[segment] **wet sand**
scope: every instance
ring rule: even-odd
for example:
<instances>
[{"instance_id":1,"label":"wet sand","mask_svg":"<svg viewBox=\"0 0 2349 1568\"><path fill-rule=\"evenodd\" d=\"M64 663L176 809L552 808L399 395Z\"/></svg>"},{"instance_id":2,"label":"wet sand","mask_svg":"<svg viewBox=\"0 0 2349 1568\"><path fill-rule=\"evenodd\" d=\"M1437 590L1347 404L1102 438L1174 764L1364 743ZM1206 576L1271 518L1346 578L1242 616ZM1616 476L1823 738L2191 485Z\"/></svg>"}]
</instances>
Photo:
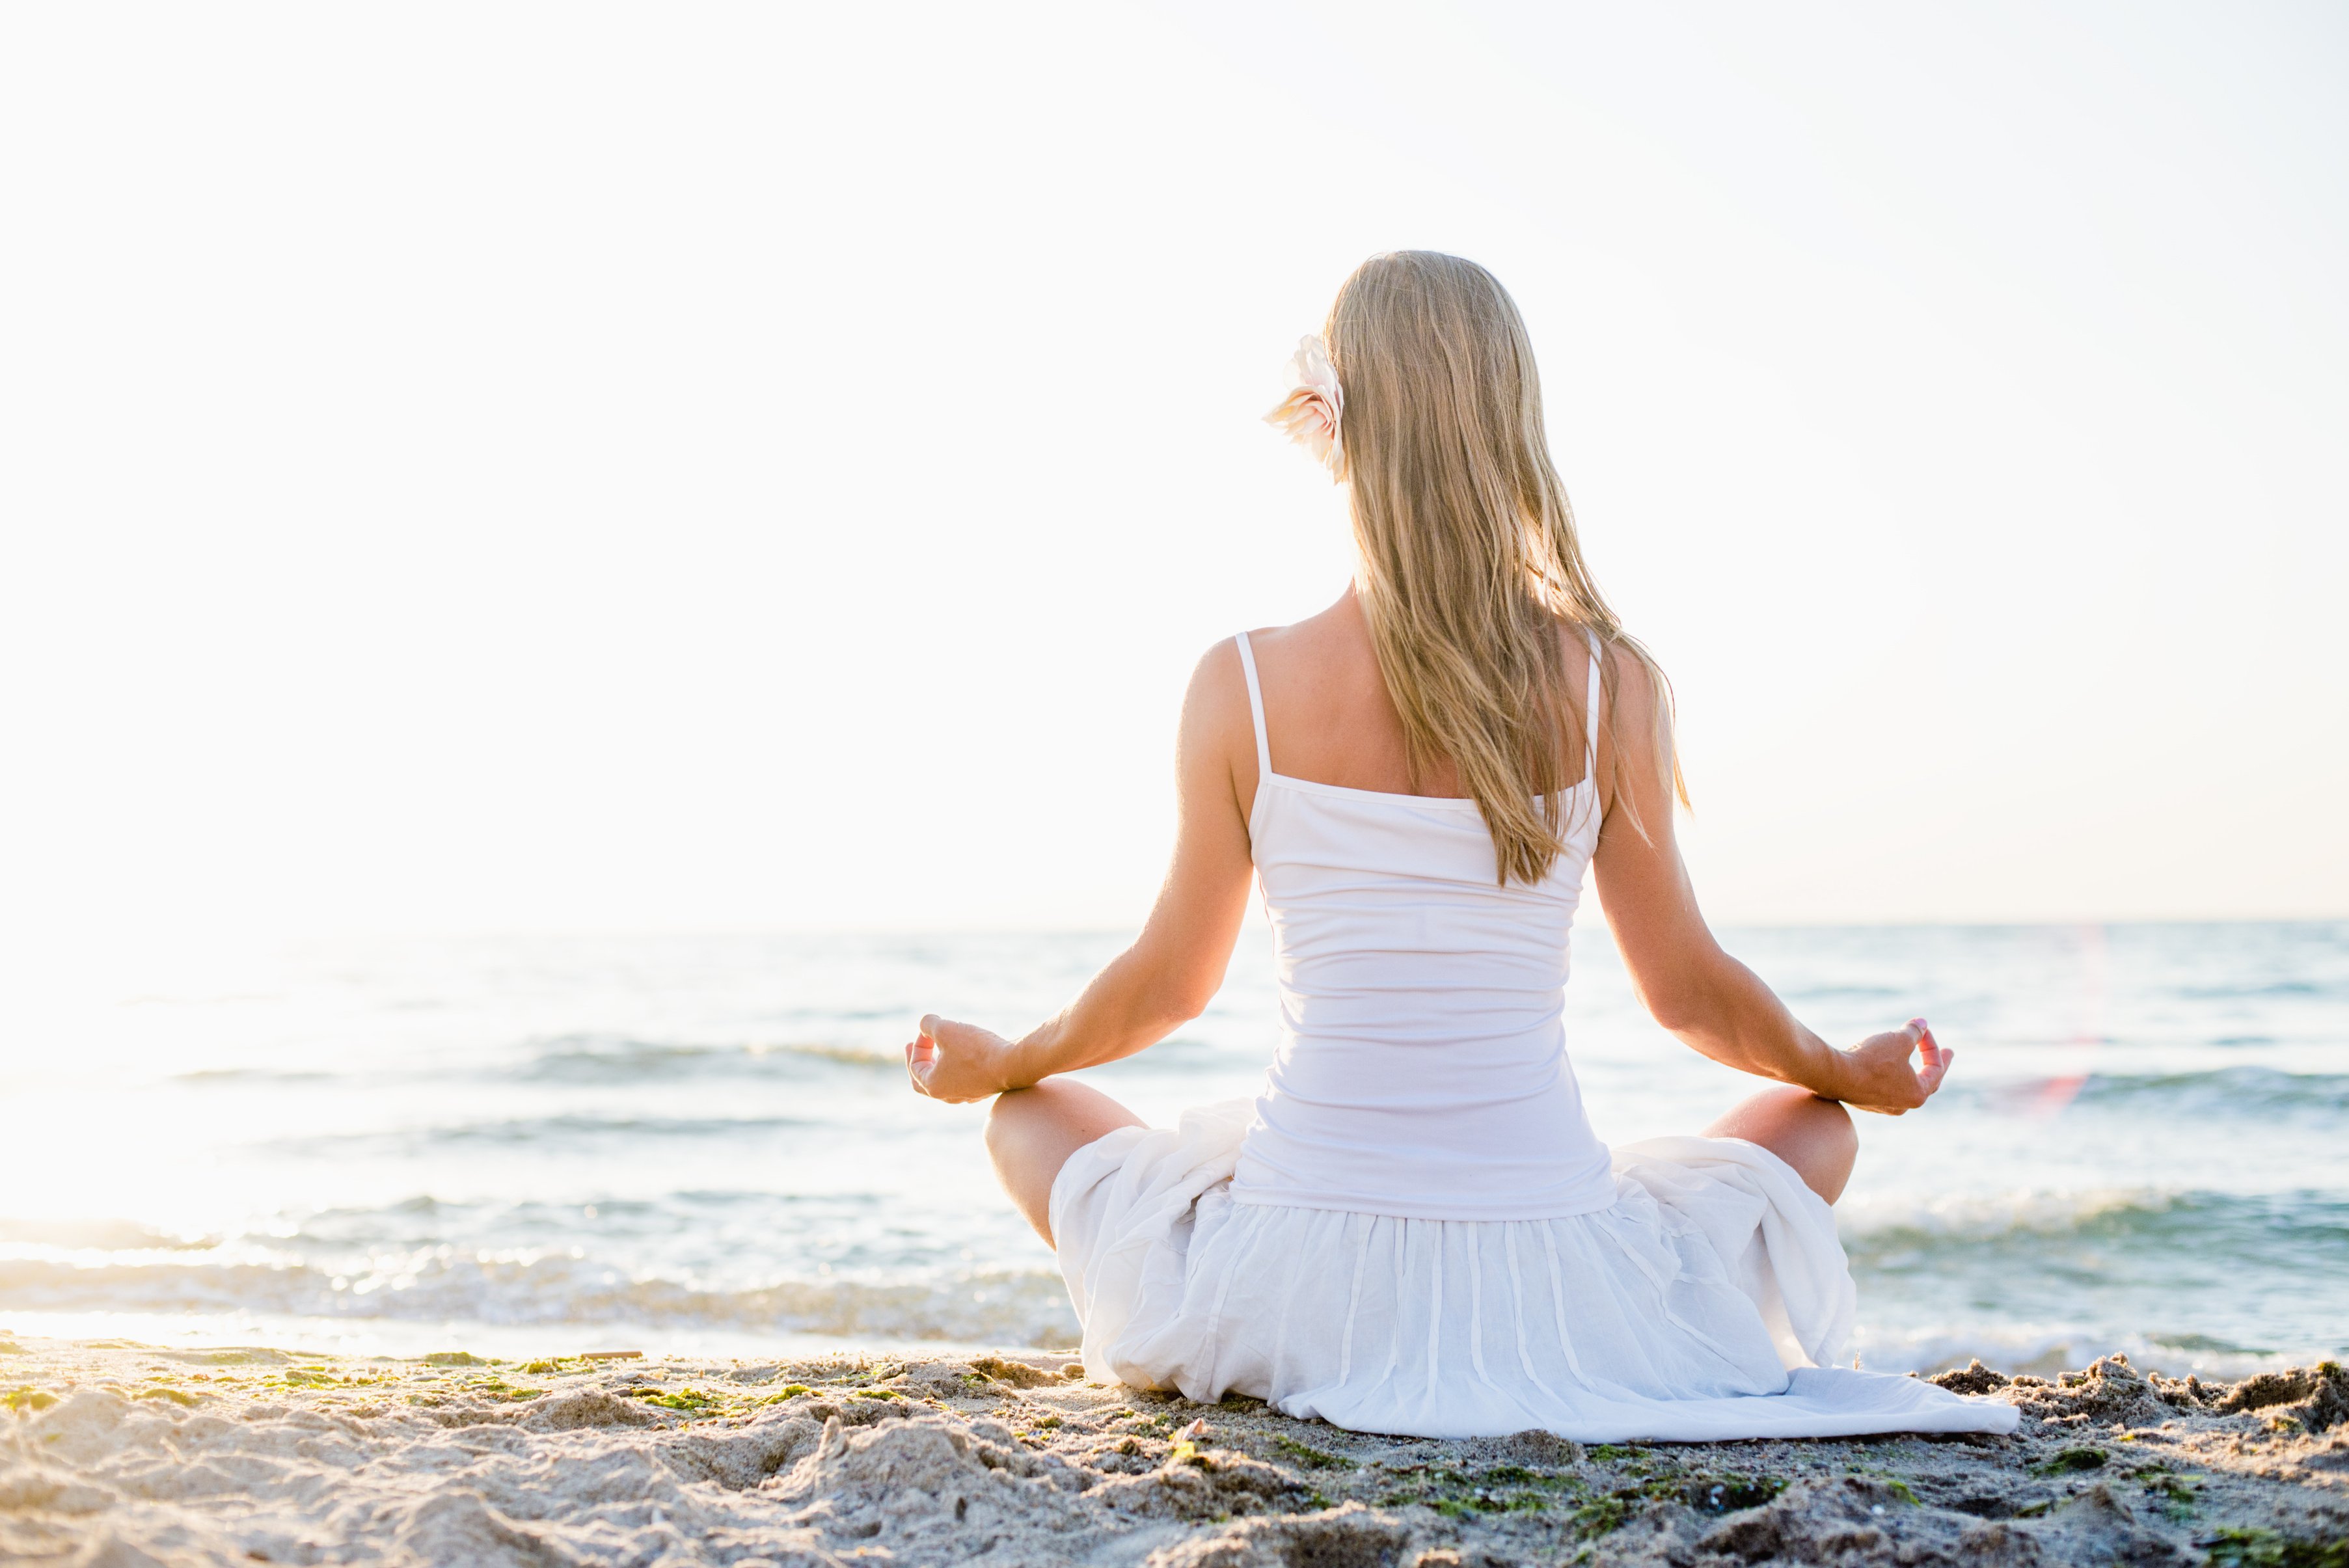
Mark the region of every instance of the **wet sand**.
<instances>
[{"instance_id":1,"label":"wet sand","mask_svg":"<svg viewBox=\"0 0 2349 1568\"><path fill-rule=\"evenodd\" d=\"M785 1365L673 1358L494 1362L456 1353L420 1360L334 1358L264 1349L189 1350L19 1338L0 1343L0 1562L79 1563L746 1564L954 1563L1439 1568L1457 1564L1902 1564L2242 1563L2262 1568L2349 1568L2349 1380L2336 1365L2227 1385L2142 1377L2117 1357L2049 1382L1975 1370L1938 1378L2022 1407L2015 1436L1582 1447L1543 1434L1454 1442L1369 1437L1271 1414L1252 1399L1211 1406L1084 1380L1050 1353L894 1361L856 1356Z\"/></svg>"}]
</instances>

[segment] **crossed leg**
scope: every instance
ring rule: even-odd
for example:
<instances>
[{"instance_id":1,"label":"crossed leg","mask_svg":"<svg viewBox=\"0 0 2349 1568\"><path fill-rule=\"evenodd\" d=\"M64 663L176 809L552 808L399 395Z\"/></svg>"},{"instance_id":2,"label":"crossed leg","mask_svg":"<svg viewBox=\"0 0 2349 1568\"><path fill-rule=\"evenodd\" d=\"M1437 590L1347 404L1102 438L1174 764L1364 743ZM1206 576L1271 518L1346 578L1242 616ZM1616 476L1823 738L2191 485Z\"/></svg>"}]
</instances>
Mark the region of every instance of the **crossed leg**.
<instances>
[{"instance_id":1,"label":"crossed leg","mask_svg":"<svg viewBox=\"0 0 2349 1568\"><path fill-rule=\"evenodd\" d=\"M986 1143L999 1181L1029 1222L1050 1245L1052 1242L1049 1221L1050 1194L1055 1180L1071 1154L1120 1127L1144 1125L1142 1119L1112 1099L1087 1086L1058 1077L1030 1088L1001 1093L993 1103L986 1128Z\"/></svg>"},{"instance_id":2,"label":"crossed leg","mask_svg":"<svg viewBox=\"0 0 2349 1568\"><path fill-rule=\"evenodd\" d=\"M1789 1086L1769 1088L1738 1104L1705 1130L1705 1136L1735 1138L1765 1147L1793 1168L1809 1187L1830 1205L1838 1199L1851 1173L1857 1153L1857 1134L1844 1105L1819 1098L1804 1089Z\"/></svg>"},{"instance_id":3,"label":"crossed leg","mask_svg":"<svg viewBox=\"0 0 2349 1568\"><path fill-rule=\"evenodd\" d=\"M1102 1092L1066 1078L1054 1078L1029 1088L1007 1092L995 1099L986 1126L986 1143L999 1181L1030 1225L1050 1243L1049 1203L1053 1181L1071 1155L1114 1129L1144 1124L1132 1111ZM1748 1098L1704 1130L1707 1136L1737 1138L1766 1148L1782 1159L1826 1202L1834 1203L1848 1181L1857 1153L1857 1137L1845 1107L1794 1087L1777 1087Z\"/></svg>"}]
</instances>

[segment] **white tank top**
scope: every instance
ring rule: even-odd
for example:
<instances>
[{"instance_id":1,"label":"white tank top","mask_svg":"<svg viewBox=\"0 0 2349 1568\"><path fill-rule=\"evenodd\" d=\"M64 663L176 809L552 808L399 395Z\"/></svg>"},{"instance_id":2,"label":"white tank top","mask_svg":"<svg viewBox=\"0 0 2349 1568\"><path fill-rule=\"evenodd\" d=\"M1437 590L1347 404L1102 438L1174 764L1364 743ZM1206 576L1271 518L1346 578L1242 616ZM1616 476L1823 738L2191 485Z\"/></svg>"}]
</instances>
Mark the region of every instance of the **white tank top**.
<instances>
[{"instance_id":1,"label":"white tank top","mask_svg":"<svg viewBox=\"0 0 2349 1568\"><path fill-rule=\"evenodd\" d=\"M1615 1201L1609 1150L1590 1129L1565 1050L1561 1014L1573 919L1600 822L1591 769L1562 800L1565 848L1538 884L1495 884L1495 846L1475 801L1369 791L1285 777L1272 771L1260 690L1248 636L1237 637L1252 709L1259 778L1248 825L1260 889L1271 924L1282 1014L1281 1040L1245 1138L1230 1191L1235 1202L1445 1220L1535 1220L1592 1212ZM1586 759L1597 757L1599 649L1593 636Z\"/></svg>"}]
</instances>

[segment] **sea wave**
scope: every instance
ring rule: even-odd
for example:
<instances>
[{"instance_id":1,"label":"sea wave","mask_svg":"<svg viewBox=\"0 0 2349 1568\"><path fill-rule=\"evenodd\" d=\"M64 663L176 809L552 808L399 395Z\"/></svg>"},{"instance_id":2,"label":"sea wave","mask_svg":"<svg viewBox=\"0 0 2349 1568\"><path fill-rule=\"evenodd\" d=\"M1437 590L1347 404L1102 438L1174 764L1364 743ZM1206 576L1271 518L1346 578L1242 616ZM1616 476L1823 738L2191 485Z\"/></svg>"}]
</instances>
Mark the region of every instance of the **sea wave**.
<instances>
[{"instance_id":1,"label":"sea wave","mask_svg":"<svg viewBox=\"0 0 2349 1568\"><path fill-rule=\"evenodd\" d=\"M2323 1359L2333 1352L2320 1344L2283 1350L2247 1346L2193 1334L2168 1336L2114 1331L2075 1326L1977 1325L1879 1330L1862 1326L1851 1346L1852 1358L1864 1369L1926 1374L1965 1366L1973 1359L2007 1373L2051 1376L2058 1370L2084 1367L2099 1357L2119 1353L2138 1367L2180 1377L2238 1377Z\"/></svg>"},{"instance_id":2,"label":"sea wave","mask_svg":"<svg viewBox=\"0 0 2349 1568\"><path fill-rule=\"evenodd\" d=\"M170 1233L129 1220L98 1218L36 1219L0 1218L0 1248L79 1253L171 1252L208 1249L215 1243L211 1239Z\"/></svg>"},{"instance_id":3,"label":"sea wave","mask_svg":"<svg viewBox=\"0 0 2349 1568\"><path fill-rule=\"evenodd\" d=\"M255 1146L274 1153L319 1157L388 1154L414 1155L438 1149L486 1146L570 1147L585 1142L604 1142L628 1148L640 1142L743 1138L831 1128L832 1123L803 1118L774 1116L674 1117L571 1113L561 1115L457 1122L395 1130L308 1135L271 1140Z\"/></svg>"},{"instance_id":4,"label":"sea wave","mask_svg":"<svg viewBox=\"0 0 2349 1568\"><path fill-rule=\"evenodd\" d=\"M239 1088L260 1084L322 1083L334 1081L337 1075L328 1072L306 1069L298 1070L245 1067L191 1070L171 1075L171 1082L198 1087Z\"/></svg>"},{"instance_id":5,"label":"sea wave","mask_svg":"<svg viewBox=\"0 0 2349 1568\"><path fill-rule=\"evenodd\" d=\"M2077 1078L2025 1078L1954 1083L1943 1091L1952 1104L2005 1104L2043 1095L2054 1084L2064 1085L2064 1100L2070 1108L2147 1118L2251 1119L2338 1121L2349 1117L2349 1075L2291 1072L2267 1067L2243 1065L2182 1072L2133 1074L2095 1070Z\"/></svg>"},{"instance_id":6,"label":"sea wave","mask_svg":"<svg viewBox=\"0 0 2349 1568\"><path fill-rule=\"evenodd\" d=\"M504 1075L522 1081L597 1084L687 1080L731 1077L795 1077L816 1066L867 1070L900 1068L903 1061L898 1055L820 1042L761 1043L719 1045L574 1034L537 1043L528 1057Z\"/></svg>"},{"instance_id":7,"label":"sea wave","mask_svg":"<svg viewBox=\"0 0 2349 1568\"><path fill-rule=\"evenodd\" d=\"M2151 1114L2201 1112L2234 1115L2264 1112L2338 1116L2349 1113L2349 1075L2294 1073L2261 1066L2233 1066L2194 1072L2139 1075L2094 1074L2084 1083L2074 1103L2111 1107Z\"/></svg>"},{"instance_id":8,"label":"sea wave","mask_svg":"<svg viewBox=\"0 0 2349 1568\"><path fill-rule=\"evenodd\" d=\"M1918 1324L1955 1317L1972 1325L2095 1324L2180 1344L2198 1336L2258 1355L2322 1340L2328 1355L2349 1352L2338 1305L2349 1296L2349 1195L2305 1191L2266 1194L2138 1191L1970 1200L1901 1209L1889 1205L1857 1208L1839 1221L1853 1274L1867 1309Z\"/></svg>"},{"instance_id":9,"label":"sea wave","mask_svg":"<svg viewBox=\"0 0 2349 1568\"><path fill-rule=\"evenodd\" d=\"M1051 1346L1074 1344L1078 1328L1061 1278L1044 1271L979 1271L925 1280L785 1279L749 1289L715 1289L661 1276L634 1276L588 1258L525 1254L413 1258L387 1269L342 1275L302 1262L226 1261L191 1265L158 1261L90 1264L55 1257L0 1258L0 1301L10 1310L49 1313L119 1312L205 1315L255 1312L302 1318L483 1322L492 1324L624 1326Z\"/></svg>"},{"instance_id":10,"label":"sea wave","mask_svg":"<svg viewBox=\"0 0 2349 1568\"><path fill-rule=\"evenodd\" d=\"M2219 1001L2294 999L2312 997L2336 997L2345 994L2343 985L2295 977L2294 979L2201 985L2179 985L2173 993L2179 997L2199 1002Z\"/></svg>"},{"instance_id":11,"label":"sea wave","mask_svg":"<svg viewBox=\"0 0 2349 1568\"><path fill-rule=\"evenodd\" d=\"M2349 1196L2323 1190L2249 1194L2137 1189L1935 1199L1925 1202L1853 1202L1837 1210L1838 1226L1847 1251L1855 1255L1886 1247L1990 1243L2020 1238L2064 1243L2088 1239L2154 1248L2194 1244L2230 1236L2289 1236L2313 1243L2349 1239Z\"/></svg>"}]
</instances>

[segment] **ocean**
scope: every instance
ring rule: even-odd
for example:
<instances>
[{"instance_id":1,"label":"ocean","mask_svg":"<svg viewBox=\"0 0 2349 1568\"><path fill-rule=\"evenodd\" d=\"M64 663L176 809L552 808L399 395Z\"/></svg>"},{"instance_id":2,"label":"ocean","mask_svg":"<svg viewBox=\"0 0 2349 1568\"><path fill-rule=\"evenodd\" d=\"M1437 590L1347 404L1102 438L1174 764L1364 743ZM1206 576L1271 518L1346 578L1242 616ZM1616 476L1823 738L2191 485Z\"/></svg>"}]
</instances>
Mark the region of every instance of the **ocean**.
<instances>
[{"instance_id":1,"label":"ocean","mask_svg":"<svg viewBox=\"0 0 2349 1568\"><path fill-rule=\"evenodd\" d=\"M420 939L311 946L212 980L21 1016L0 1050L8 1132L0 1141L0 1332L191 1344L257 1343L361 1353L553 1354L601 1347L755 1355L937 1344L1067 1346L1077 1327L1051 1257L997 1191L979 1144L983 1108L935 1105L905 1088L899 1048L927 1009L1017 1032L1057 1009L1121 943L1114 934ZM1847 1042L1923 1013L1958 1056L1949 1087L1906 1119L1862 1117L1863 1153L1838 1219L1860 1291L1856 1355L1870 1368L1925 1371L1973 1357L2040 1371L2120 1349L2142 1365L2214 1375L2349 1353L2349 923L1736 930L1723 940L1827 1038ZM1755 1085L1689 1052L1644 1018L1601 925L1585 924L1566 1004L1569 1047L1594 1122L1609 1141L1697 1129ZM1274 1043L1276 1010L1264 930L1252 923L1211 1011L1143 1057L1085 1075L1155 1122L1194 1103L1251 1093Z\"/></svg>"}]
</instances>

